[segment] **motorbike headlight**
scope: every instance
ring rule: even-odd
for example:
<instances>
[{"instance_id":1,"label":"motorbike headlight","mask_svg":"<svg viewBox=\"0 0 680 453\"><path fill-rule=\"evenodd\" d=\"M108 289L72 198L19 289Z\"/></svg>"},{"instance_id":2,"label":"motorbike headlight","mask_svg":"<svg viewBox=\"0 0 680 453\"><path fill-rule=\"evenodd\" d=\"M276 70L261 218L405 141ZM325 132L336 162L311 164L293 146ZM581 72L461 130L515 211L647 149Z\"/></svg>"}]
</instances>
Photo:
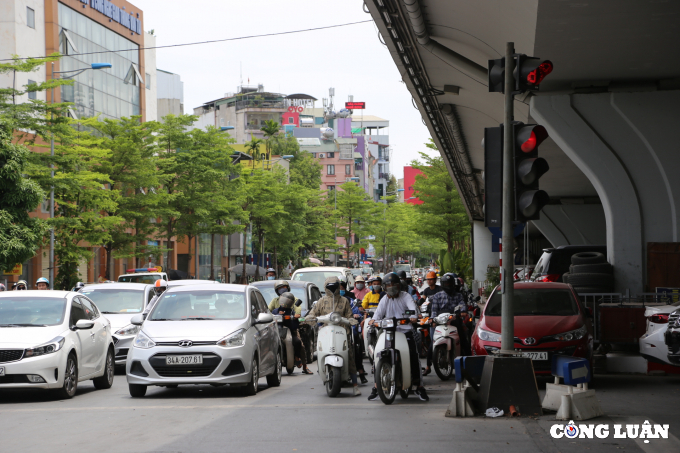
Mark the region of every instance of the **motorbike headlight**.
<instances>
[{"instance_id":1,"label":"motorbike headlight","mask_svg":"<svg viewBox=\"0 0 680 453\"><path fill-rule=\"evenodd\" d=\"M332 324L338 324L341 322L342 318L342 317L339 313L335 312L330 315L329 319Z\"/></svg>"},{"instance_id":2,"label":"motorbike headlight","mask_svg":"<svg viewBox=\"0 0 680 453\"><path fill-rule=\"evenodd\" d=\"M115 335L124 336L136 335L140 330L142 326L130 324L115 332Z\"/></svg>"},{"instance_id":3,"label":"motorbike headlight","mask_svg":"<svg viewBox=\"0 0 680 453\"><path fill-rule=\"evenodd\" d=\"M42 345L27 349L24 352L24 358L34 357L43 355L53 353L59 350L63 347L65 341L64 337L59 336L48 342Z\"/></svg>"},{"instance_id":4,"label":"motorbike headlight","mask_svg":"<svg viewBox=\"0 0 680 453\"><path fill-rule=\"evenodd\" d=\"M437 316L436 321L439 324L445 324L448 320L449 315L447 314L441 314Z\"/></svg>"},{"instance_id":5,"label":"motorbike headlight","mask_svg":"<svg viewBox=\"0 0 680 453\"><path fill-rule=\"evenodd\" d=\"M237 331L222 339L217 342L217 345L223 347L227 348L238 347L245 345L246 335L246 329L241 329Z\"/></svg>"},{"instance_id":6,"label":"motorbike headlight","mask_svg":"<svg viewBox=\"0 0 680 453\"><path fill-rule=\"evenodd\" d=\"M480 339L484 341L493 342L500 342L501 340L501 335L497 333L489 331L479 328L479 332L478 334Z\"/></svg>"},{"instance_id":7,"label":"motorbike headlight","mask_svg":"<svg viewBox=\"0 0 680 453\"><path fill-rule=\"evenodd\" d=\"M385 319L387 320L382 320L380 325L381 325L382 328L393 328L394 326L394 320L392 319Z\"/></svg>"},{"instance_id":8,"label":"motorbike headlight","mask_svg":"<svg viewBox=\"0 0 680 453\"><path fill-rule=\"evenodd\" d=\"M558 334L545 337L544 340L561 341L572 341L581 339L587 334L587 330L584 324L581 328L574 330Z\"/></svg>"},{"instance_id":9,"label":"motorbike headlight","mask_svg":"<svg viewBox=\"0 0 680 453\"><path fill-rule=\"evenodd\" d=\"M142 331L140 330L137 334L133 342L133 346L137 348L146 349L152 348L156 345L155 342Z\"/></svg>"}]
</instances>

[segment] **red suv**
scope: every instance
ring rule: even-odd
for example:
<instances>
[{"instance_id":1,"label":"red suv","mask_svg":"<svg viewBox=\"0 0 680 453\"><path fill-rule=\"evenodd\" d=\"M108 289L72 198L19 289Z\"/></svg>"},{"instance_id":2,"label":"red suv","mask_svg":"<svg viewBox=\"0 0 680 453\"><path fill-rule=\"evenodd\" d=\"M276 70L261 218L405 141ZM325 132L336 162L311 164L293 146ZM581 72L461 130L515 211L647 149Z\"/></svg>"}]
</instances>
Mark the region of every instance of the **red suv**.
<instances>
[{"instance_id":1,"label":"red suv","mask_svg":"<svg viewBox=\"0 0 680 453\"><path fill-rule=\"evenodd\" d=\"M514 297L513 302L515 335L514 340L514 349L523 355L532 359L536 374L550 374L552 358L555 354L586 358L590 360L592 370L593 338L589 312L582 305L570 285L563 283L548 283L516 282L514 286ZM501 300L500 287L497 287L488 299L479 323L472 337L472 355L494 354L501 349Z\"/></svg>"}]
</instances>

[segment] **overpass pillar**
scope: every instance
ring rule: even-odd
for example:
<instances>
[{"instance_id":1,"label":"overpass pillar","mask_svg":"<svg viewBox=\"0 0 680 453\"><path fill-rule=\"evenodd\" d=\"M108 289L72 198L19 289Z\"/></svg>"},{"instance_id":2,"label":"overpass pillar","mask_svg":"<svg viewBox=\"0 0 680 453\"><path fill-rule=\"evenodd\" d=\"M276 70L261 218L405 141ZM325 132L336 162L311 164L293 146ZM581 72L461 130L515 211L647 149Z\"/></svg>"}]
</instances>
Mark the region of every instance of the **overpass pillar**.
<instances>
[{"instance_id":1,"label":"overpass pillar","mask_svg":"<svg viewBox=\"0 0 680 453\"><path fill-rule=\"evenodd\" d=\"M552 95L534 96L531 101L531 116L546 127L551 137L591 181L601 199L606 225L606 242L609 262L614 265L616 291L622 292L629 288L633 294L644 291L646 282L646 250L648 242L678 242L680 205L680 155L676 130L680 121L680 91L614 92L590 94Z\"/></svg>"},{"instance_id":2,"label":"overpass pillar","mask_svg":"<svg viewBox=\"0 0 680 453\"><path fill-rule=\"evenodd\" d=\"M485 227L483 221L473 221L473 234L474 240L473 245L474 263L474 267L473 271L475 280L481 283L486 280L487 266L499 267L499 263L500 255L498 251L492 252L492 240L493 236L489 229Z\"/></svg>"}]
</instances>

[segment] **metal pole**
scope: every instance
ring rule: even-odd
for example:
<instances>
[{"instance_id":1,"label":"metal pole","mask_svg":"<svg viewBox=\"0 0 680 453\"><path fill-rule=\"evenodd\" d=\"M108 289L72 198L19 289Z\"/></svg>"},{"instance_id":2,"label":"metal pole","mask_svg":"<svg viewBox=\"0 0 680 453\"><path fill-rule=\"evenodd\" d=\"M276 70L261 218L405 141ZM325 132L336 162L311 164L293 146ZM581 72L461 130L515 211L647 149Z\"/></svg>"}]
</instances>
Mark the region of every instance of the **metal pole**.
<instances>
[{"instance_id":1,"label":"metal pole","mask_svg":"<svg viewBox=\"0 0 680 453\"><path fill-rule=\"evenodd\" d=\"M337 219L335 220L334 229L334 234L336 242L336 246L334 257L334 261L336 268L337 266L337 254L338 250L337 241ZM335 179L334 194L335 206L334 208L336 212L335 213L337 216L337 179Z\"/></svg>"},{"instance_id":2,"label":"metal pole","mask_svg":"<svg viewBox=\"0 0 680 453\"><path fill-rule=\"evenodd\" d=\"M504 136L503 159L503 201L502 224L502 266L501 273L502 297L501 354L514 354L514 313L512 305L514 292L513 281L513 232L514 202L513 143L514 137L512 126L513 117L514 63L514 43L508 42L506 47L505 64L505 94Z\"/></svg>"},{"instance_id":3,"label":"metal pole","mask_svg":"<svg viewBox=\"0 0 680 453\"><path fill-rule=\"evenodd\" d=\"M49 280L50 288L54 289L54 253L55 237L53 225L50 229L49 267ZM54 219L54 187L52 184L50 194L50 219ZM54 134L52 131L51 136L51 142L50 147L52 158L54 155ZM54 103L54 87L51 90L51 107ZM54 61L51 64L51 78L54 79ZM54 181L54 168L52 164L51 177ZM53 120L54 115L52 112L51 119Z\"/></svg>"}]
</instances>

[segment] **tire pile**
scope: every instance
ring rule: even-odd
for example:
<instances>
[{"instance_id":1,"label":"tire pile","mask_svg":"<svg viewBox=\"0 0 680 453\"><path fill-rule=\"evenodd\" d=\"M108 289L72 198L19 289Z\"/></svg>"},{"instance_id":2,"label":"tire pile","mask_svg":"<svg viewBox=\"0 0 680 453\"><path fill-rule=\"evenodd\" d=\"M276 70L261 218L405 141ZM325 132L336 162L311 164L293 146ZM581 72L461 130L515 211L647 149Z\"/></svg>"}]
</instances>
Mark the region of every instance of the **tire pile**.
<instances>
[{"instance_id":1,"label":"tire pile","mask_svg":"<svg viewBox=\"0 0 680 453\"><path fill-rule=\"evenodd\" d=\"M613 292L614 288L613 267L610 263L608 263L604 254L597 252L581 252L572 255L570 269L568 273L563 274L563 282L571 284L577 293L604 293Z\"/></svg>"}]
</instances>

